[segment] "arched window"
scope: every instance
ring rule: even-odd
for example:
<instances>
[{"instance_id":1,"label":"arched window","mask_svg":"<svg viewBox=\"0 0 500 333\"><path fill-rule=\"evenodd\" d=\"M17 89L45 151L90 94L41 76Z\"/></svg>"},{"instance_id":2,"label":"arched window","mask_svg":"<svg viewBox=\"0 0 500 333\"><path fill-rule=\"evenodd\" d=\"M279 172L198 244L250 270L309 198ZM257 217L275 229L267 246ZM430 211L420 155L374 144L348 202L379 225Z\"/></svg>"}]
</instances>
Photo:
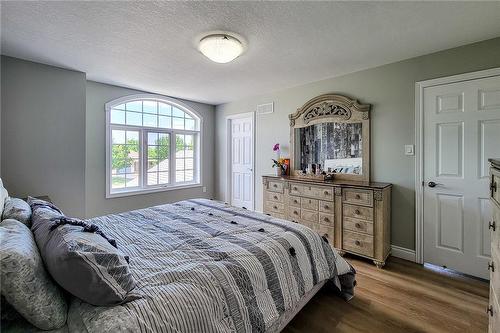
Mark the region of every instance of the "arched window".
<instances>
[{"instance_id":1,"label":"arched window","mask_svg":"<svg viewBox=\"0 0 500 333\"><path fill-rule=\"evenodd\" d=\"M120 196L148 192L154 192L174 188L194 186L200 184L201 117L193 110L176 100L157 95L143 94L124 97L110 102L106 104L106 134L107 140L106 151L107 157L106 161L107 197Z\"/></svg>"}]
</instances>

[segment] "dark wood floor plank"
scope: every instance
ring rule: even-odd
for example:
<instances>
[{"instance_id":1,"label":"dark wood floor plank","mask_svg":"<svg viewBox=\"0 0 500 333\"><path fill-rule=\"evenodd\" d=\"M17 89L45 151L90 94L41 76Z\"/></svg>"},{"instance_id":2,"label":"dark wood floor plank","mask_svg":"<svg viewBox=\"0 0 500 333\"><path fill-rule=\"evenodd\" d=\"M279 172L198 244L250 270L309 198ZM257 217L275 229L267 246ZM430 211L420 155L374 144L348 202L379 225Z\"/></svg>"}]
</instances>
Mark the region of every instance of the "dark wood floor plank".
<instances>
[{"instance_id":1,"label":"dark wood floor plank","mask_svg":"<svg viewBox=\"0 0 500 333\"><path fill-rule=\"evenodd\" d=\"M488 283L446 270L433 267L427 267L391 257L384 269L377 269L372 263L352 257L345 257L356 268L358 285L355 290L355 298L348 302L342 300L325 287L311 300L285 329L286 333L307 332L365 332L369 333L386 332L406 333L417 332L471 332L487 332L488 320L485 310L488 303Z\"/></svg>"}]
</instances>

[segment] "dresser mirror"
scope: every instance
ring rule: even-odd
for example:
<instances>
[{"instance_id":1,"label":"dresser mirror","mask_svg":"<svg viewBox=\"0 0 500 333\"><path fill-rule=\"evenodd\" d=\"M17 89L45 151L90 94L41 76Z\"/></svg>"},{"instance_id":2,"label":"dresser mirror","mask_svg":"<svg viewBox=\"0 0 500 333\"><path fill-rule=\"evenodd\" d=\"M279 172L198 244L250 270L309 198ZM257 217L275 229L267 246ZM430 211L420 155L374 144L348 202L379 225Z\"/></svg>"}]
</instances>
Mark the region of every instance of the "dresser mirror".
<instances>
[{"instance_id":1,"label":"dresser mirror","mask_svg":"<svg viewBox=\"0 0 500 333\"><path fill-rule=\"evenodd\" d=\"M289 116L291 132L291 174L296 176L324 178L324 175L332 175L336 179L370 181L370 163L369 159L370 141L370 122L369 118L370 104L361 104L357 101L341 95L331 94L325 94L308 101L304 106Z\"/></svg>"}]
</instances>

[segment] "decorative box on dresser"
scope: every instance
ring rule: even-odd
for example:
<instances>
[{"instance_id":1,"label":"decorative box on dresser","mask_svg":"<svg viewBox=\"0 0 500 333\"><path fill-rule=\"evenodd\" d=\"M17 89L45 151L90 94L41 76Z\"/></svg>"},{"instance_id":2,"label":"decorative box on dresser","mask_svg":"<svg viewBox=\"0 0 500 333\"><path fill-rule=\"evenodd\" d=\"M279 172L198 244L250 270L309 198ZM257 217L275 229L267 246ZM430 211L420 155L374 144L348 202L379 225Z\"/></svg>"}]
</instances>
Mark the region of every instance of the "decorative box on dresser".
<instances>
[{"instance_id":1,"label":"decorative box on dresser","mask_svg":"<svg viewBox=\"0 0 500 333\"><path fill-rule=\"evenodd\" d=\"M390 253L390 236L391 184L383 183L348 181L326 181L318 179L308 179L301 177L285 176L281 177L273 176L263 176L263 184L264 212L275 217L282 218L305 225L316 231L325 238L341 253L347 252L371 259L378 267L382 267Z\"/></svg>"},{"instance_id":2,"label":"decorative box on dresser","mask_svg":"<svg viewBox=\"0 0 500 333\"><path fill-rule=\"evenodd\" d=\"M492 219L489 223L489 228L491 232L491 261L489 265L490 275L490 287L489 306L487 310L489 315L489 333L500 333L500 159L490 159L490 197L492 209Z\"/></svg>"}]
</instances>

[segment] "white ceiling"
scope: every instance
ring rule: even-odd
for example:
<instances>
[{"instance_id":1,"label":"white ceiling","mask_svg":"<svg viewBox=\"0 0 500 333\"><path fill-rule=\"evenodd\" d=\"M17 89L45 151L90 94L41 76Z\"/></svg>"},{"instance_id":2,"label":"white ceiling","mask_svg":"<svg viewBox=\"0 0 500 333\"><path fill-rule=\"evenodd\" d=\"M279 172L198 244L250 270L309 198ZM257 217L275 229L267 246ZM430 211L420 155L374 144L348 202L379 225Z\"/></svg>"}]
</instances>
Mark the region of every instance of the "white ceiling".
<instances>
[{"instance_id":1,"label":"white ceiling","mask_svg":"<svg viewBox=\"0 0 500 333\"><path fill-rule=\"evenodd\" d=\"M1 42L2 54L86 72L88 79L214 104L218 104L348 73L437 51L500 36L500 2L250 2L67 2L2 2ZM195 46L195 37L212 30L229 30L244 36L249 43L245 55L228 64L218 64L211 62L198 52Z\"/></svg>"}]
</instances>

